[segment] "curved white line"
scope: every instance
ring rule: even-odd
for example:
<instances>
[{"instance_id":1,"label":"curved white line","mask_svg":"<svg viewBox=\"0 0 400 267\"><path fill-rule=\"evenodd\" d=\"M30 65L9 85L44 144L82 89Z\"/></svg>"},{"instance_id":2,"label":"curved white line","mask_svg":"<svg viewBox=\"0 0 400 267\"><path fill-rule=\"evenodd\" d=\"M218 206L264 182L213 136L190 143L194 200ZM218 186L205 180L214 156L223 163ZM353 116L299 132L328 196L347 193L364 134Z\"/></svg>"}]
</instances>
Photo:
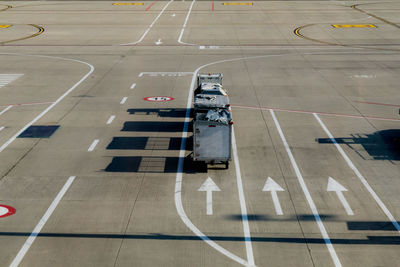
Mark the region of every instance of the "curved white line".
<instances>
[{"instance_id":1,"label":"curved white line","mask_svg":"<svg viewBox=\"0 0 400 267\"><path fill-rule=\"evenodd\" d=\"M165 10L169 5L169 4L173 2L175 0L170 0L163 8L161 11L153 21L143 34L140 39L134 42L122 44L120 44L118 45L124 46L131 45L135 45L141 42L145 37L157 21L161 15L162 15Z\"/></svg>"},{"instance_id":2,"label":"curved white line","mask_svg":"<svg viewBox=\"0 0 400 267\"><path fill-rule=\"evenodd\" d=\"M185 45L196 46L198 45L196 44L186 43L182 41L182 39L187 23L191 13L191 11L195 2L195 0L193 0L191 4L188 12L184 23L182 28L178 39L178 43Z\"/></svg>"},{"instance_id":3,"label":"curved white line","mask_svg":"<svg viewBox=\"0 0 400 267\"><path fill-rule=\"evenodd\" d=\"M20 130L0 147L0 152L1 152L17 138L20 134L37 121L41 118L56 105L61 101L77 87L94 71L94 66L86 62L74 59L65 58L53 56L39 55L20 54L16 53L0 53L0 55L8 55L23 56L40 57L54 59L59 59L63 60L76 62L81 63L90 67L90 68L89 72L85 74L82 78L69 89L54 102L31 121L28 123Z\"/></svg>"}]
</instances>

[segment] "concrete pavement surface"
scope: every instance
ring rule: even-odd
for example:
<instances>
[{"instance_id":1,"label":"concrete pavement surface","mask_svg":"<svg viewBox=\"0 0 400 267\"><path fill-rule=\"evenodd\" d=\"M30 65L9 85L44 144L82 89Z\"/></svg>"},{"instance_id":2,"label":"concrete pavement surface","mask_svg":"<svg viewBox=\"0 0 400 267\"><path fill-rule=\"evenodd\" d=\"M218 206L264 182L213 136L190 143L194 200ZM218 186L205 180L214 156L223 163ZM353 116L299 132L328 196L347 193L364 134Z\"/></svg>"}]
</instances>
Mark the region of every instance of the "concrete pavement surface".
<instances>
[{"instance_id":1,"label":"concrete pavement surface","mask_svg":"<svg viewBox=\"0 0 400 267\"><path fill-rule=\"evenodd\" d=\"M400 115L400 31L399 2L349 1L0 1L0 266L336 266L400 266ZM233 160L226 171L222 166L195 166L191 161L192 133L190 118L191 94L197 73L224 73L223 85L230 97L234 121ZM212 201L199 189L209 177L221 190L212 192ZM168 101L149 101L145 97L168 97ZM207 205L213 205L211 214L207 212Z\"/></svg>"}]
</instances>

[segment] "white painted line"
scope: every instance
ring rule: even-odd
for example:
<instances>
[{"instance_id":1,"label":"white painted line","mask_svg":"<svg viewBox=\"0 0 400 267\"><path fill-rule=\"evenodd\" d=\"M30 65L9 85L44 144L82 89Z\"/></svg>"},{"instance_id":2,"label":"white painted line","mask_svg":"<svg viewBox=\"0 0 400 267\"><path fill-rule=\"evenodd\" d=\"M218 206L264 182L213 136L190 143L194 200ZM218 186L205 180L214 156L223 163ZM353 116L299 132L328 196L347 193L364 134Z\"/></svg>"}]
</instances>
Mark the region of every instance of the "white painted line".
<instances>
[{"instance_id":1,"label":"white painted line","mask_svg":"<svg viewBox=\"0 0 400 267\"><path fill-rule=\"evenodd\" d=\"M42 229L50 217L69 188L75 179L75 176L71 176L64 185L51 204L32 232L10 265L10 267L17 267L21 262L38 235L39 235Z\"/></svg>"},{"instance_id":2,"label":"white painted line","mask_svg":"<svg viewBox=\"0 0 400 267\"><path fill-rule=\"evenodd\" d=\"M22 74L0 74L0 88L14 81L20 77L24 75Z\"/></svg>"},{"instance_id":3,"label":"white painted line","mask_svg":"<svg viewBox=\"0 0 400 267\"><path fill-rule=\"evenodd\" d=\"M115 115L111 115L106 124L108 125L112 123L115 118Z\"/></svg>"},{"instance_id":4,"label":"white painted line","mask_svg":"<svg viewBox=\"0 0 400 267\"><path fill-rule=\"evenodd\" d=\"M314 113L314 116L321 126L327 135L334 144L337 149L342 156L345 160L348 165L353 171L367 190L377 203L396 229L399 234L400 232L400 226L399 224L392 214L383 202L375 192L364 177L356 167L341 147L328 129L318 115Z\"/></svg>"},{"instance_id":5,"label":"white painted line","mask_svg":"<svg viewBox=\"0 0 400 267\"><path fill-rule=\"evenodd\" d=\"M278 198L277 193L279 191L284 191L284 189L275 182L272 178L268 177L266 182L262 190L262 191L267 192L271 192L271 194L273 201L275 209L277 215L283 215L283 212Z\"/></svg>"},{"instance_id":6,"label":"white painted line","mask_svg":"<svg viewBox=\"0 0 400 267\"><path fill-rule=\"evenodd\" d=\"M255 264L252 246L251 241L251 237L249 225L248 220L247 209L245 200L241 174L237 149L234 127L232 125L232 143L233 157L234 161L237 180L237 184L239 196L240 205L242 216L242 222L244 234L246 248L247 258L248 264L253 267Z\"/></svg>"},{"instance_id":7,"label":"white painted line","mask_svg":"<svg viewBox=\"0 0 400 267\"><path fill-rule=\"evenodd\" d=\"M336 193L339 199L346 211L347 215L351 215L350 216L354 215L354 214L349 204L345 198L343 194L343 191L348 191L348 190L335 180L331 177L329 177L328 181L327 190L328 192L332 191Z\"/></svg>"},{"instance_id":8,"label":"white painted line","mask_svg":"<svg viewBox=\"0 0 400 267\"><path fill-rule=\"evenodd\" d=\"M4 113L13 107L14 106L9 105L11 106L8 106L0 112L0 115L4 114Z\"/></svg>"},{"instance_id":9,"label":"white painted line","mask_svg":"<svg viewBox=\"0 0 400 267\"><path fill-rule=\"evenodd\" d=\"M89 152L93 151L98 143L99 143L99 139L95 139L92 143L88 149Z\"/></svg>"},{"instance_id":10,"label":"white painted line","mask_svg":"<svg viewBox=\"0 0 400 267\"><path fill-rule=\"evenodd\" d=\"M154 25L159 18L163 13L165 10L174 0L170 0L163 8L161 11L153 21L147 29L140 38L140 39L134 42L123 44L119 44L122 45L135 45L141 42L143 42L142 41Z\"/></svg>"},{"instance_id":11,"label":"white painted line","mask_svg":"<svg viewBox=\"0 0 400 267\"><path fill-rule=\"evenodd\" d=\"M76 62L84 64L90 67L90 71L87 73L76 83L47 108L21 129L19 131L0 147L0 152L1 152L10 144L24 131L34 123L38 121L41 118L56 105L61 101L77 87L94 71L94 67L90 64L86 62L78 60L52 56L32 55L28 55L13 53L0 53L1 54L7 55L26 56L39 57L55 59L59 59L63 60Z\"/></svg>"},{"instance_id":12,"label":"white painted line","mask_svg":"<svg viewBox=\"0 0 400 267\"><path fill-rule=\"evenodd\" d=\"M130 87L130 89L134 89L136 87L136 83L133 83Z\"/></svg>"},{"instance_id":13,"label":"white painted line","mask_svg":"<svg viewBox=\"0 0 400 267\"><path fill-rule=\"evenodd\" d=\"M161 39L157 39L159 40L154 43L157 45L158 45L162 44Z\"/></svg>"},{"instance_id":14,"label":"white painted line","mask_svg":"<svg viewBox=\"0 0 400 267\"><path fill-rule=\"evenodd\" d=\"M120 104L124 104L126 102L127 98L128 97L123 97L120 103Z\"/></svg>"},{"instance_id":15,"label":"white painted line","mask_svg":"<svg viewBox=\"0 0 400 267\"><path fill-rule=\"evenodd\" d=\"M2 131L5 127L3 125L1 128L0 126L0 131Z\"/></svg>"},{"instance_id":16,"label":"white painted line","mask_svg":"<svg viewBox=\"0 0 400 267\"><path fill-rule=\"evenodd\" d=\"M342 266L340 261L332 244L329 236L321 219L316 206L306 185L301 173L288 144L278 121L275 115L273 110L270 110L270 113L274 121L276 127L283 143L286 151L289 157L290 161L298 179L300 185L310 207L314 216L316 222L333 261L336 267Z\"/></svg>"},{"instance_id":17,"label":"white painted line","mask_svg":"<svg viewBox=\"0 0 400 267\"><path fill-rule=\"evenodd\" d=\"M186 26L192 10L193 6L195 2L195 0L193 0L191 4L183 25L178 39L178 43L186 45L190 45L194 46L197 44L192 44L183 42L182 39Z\"/></svg>"},{"instance_id":18,"label":"white painted line","mask_svg":"<svg viewBox=\"0 0 400 267\"><path fill-rule=\"evenodd\" d=\"M205 191L206 193L206 214L208 215L212 215L213 213L212 194L213 191L221 191L220 189L214 182L209 176L197 191Z\"/></svg>"}]
</instances>

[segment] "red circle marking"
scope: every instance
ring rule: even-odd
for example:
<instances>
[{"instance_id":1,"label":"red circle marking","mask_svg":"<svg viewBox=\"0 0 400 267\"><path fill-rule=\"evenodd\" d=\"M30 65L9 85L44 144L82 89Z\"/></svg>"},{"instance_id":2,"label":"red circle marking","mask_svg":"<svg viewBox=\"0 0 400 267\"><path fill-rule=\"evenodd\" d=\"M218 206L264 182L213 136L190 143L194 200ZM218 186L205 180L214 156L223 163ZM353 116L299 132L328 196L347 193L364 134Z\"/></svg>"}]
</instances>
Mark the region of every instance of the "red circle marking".
<instances>
[{"instance_id":1,"label":"red circle marking","mask_svg":"<svg viewBox=\"0 0 400 267\"><path fill-rule=\"evenodd\" d=\"M6 217L12 215L16 213L16 209L10 206L4 205L0 205L0 218Z\"/></svg>"},{"instance_id":2,"label":"red circle marking","mask_svg":"<svg viewBox=\"0 0 400 267\"><path fill-rule=\"evenodd\" d=\"M174 98L165 96L151 96L153 97L148 97L144 98L144 100L154 102L161 102L170 101L174 100Z\"/></svg>"}]
</instances>

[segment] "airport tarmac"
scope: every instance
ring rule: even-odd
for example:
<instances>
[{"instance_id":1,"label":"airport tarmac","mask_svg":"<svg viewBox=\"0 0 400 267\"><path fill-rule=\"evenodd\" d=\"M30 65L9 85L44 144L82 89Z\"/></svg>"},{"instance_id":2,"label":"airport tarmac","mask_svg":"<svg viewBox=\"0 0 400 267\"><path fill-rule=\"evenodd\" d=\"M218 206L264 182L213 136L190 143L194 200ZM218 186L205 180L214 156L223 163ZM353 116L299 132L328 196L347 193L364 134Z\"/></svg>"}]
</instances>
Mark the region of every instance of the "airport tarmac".
<instances>
[{"instance_id":1,"label":"airport tarmac","mask_svg":"<svg viewBox=\"0 0 400 267\"><path fill-rule=\"evenodd\" d=\"M400 114L399 76L400 70L400 2L352 1L170 1L0 1L0 266L289 266L400 266ZM234 122L233 159L228 170L218 167L194 167L191 160L192 134L189 113L197 73L224 73L223 84L230 97ZM209 177L221 191L211 191L212 199L199 189Z\"/></svg>"}]
</instances>

